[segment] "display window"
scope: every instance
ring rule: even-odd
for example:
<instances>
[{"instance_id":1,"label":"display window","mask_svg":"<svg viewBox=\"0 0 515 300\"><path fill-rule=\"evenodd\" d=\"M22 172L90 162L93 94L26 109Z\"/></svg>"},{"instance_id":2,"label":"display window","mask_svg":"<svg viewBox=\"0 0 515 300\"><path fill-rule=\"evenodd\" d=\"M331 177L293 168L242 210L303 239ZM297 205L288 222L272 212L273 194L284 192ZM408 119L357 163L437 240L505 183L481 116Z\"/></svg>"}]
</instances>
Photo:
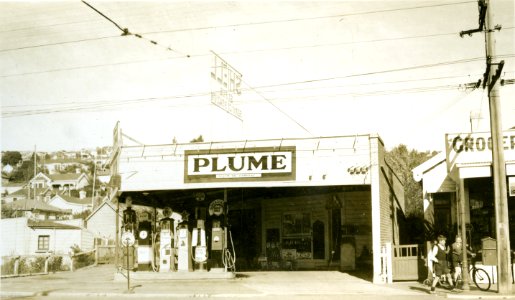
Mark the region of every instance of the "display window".
<instances>
[{"instance_id":1,"label":"display window","mask_svg":"<svg viewBox=\"0 0 515 300\"><path fill-rule=\"evenodd\" d=\"M312 248L311 213L289 212L283 214L282 225L283 232L282 247L283 250L282 257L290 257L298 259L313 259Z\"/></svg>"}]
</instances>

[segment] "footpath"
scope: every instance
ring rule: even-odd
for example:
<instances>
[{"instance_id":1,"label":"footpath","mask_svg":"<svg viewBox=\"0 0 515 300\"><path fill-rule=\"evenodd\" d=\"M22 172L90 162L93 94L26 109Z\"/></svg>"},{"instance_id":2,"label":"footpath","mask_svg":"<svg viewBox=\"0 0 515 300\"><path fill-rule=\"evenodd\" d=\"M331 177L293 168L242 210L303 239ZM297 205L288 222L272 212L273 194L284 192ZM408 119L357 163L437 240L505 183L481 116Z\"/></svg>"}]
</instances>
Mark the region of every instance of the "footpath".
<instances>
[{"instance_id":1,"label":"footpath","mask_svg":"<svg viewBox=\"0 0 515 300\"><path fill-rule=\"evenodd\" d=\"M427 287L417 282L398 282L388 285L377 285L349 274L336 271L297 271L283 272L279 271L259 272L238 272L235 279L182 280L166 281L131 281L129 290L126 281L114 280L115 269L113 265L102 265L69 272L60 272L52 274L0 279L0 298L55 296L68 298L77 297L125 297L137 299L159 297L182 298L214 297L233 298L252 298L264 296L286 296L347 295L354 295L414 296L427 295ZM449 298L474 299L515 299L515 290L513 296L499 295L494 291L484 292L472 289L458 293L453 293L442 290L437 295Z\"/></svg>"}]
</instances>

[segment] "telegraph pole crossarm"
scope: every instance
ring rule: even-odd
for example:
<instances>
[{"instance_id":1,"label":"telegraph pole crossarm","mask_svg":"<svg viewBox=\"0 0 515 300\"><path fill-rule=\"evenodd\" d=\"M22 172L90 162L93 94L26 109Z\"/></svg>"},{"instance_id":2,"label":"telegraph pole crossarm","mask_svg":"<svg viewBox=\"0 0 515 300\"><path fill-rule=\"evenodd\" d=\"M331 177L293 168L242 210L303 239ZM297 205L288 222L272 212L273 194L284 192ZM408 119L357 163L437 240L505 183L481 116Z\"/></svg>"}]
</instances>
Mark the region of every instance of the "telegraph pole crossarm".
<instances>
[{"instance_id":1,"label":"telegraph pole crossarm","mask_svg":"<svg viewBox=\"0 0 515 300\"><path fill-rule=\"evenodd\" d=\"M504 154L502 124L500 103L499 88L504 80L499 80L504 65L504 61L496 62L495 31L500 31L503 27L499 25L492 26L493 22L494 11L491 5L496 1L486 2L489 0L479 0L479 28L460 32L460 38L466 34L471 35L476 32L484 31L486 36L485 40L486 44L486 69L483 80L483 88L488 87L488 91L490 114L490 121L492 145L492 175L494 183L494 201L496 225L497 259L497 279L498 293L503 294L512 294L511 261L507 191L506 180L506 172ZM467 272L463 272L464 285L468 288L468 279ZM492 66L497 66L494 76L490 76ZM463 266L467 267L466 254L463 260ZM463 243L465 248L467 238L463 236Z\"/></svg>"}]
</instances>

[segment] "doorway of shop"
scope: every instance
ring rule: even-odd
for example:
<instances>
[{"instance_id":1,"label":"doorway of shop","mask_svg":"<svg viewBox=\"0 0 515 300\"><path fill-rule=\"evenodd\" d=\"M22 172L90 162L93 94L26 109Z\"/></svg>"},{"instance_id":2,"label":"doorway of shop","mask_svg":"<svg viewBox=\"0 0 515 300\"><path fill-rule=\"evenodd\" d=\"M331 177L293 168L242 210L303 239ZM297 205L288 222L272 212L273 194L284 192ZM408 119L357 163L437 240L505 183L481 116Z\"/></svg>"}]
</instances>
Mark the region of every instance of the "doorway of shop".
<instances>
[{"instance_id":1,"label":"doorway of shop","mask_svg":"<svg viewBox=\"0 0 515 300\"><path fill-rule=\"evenodd\" d=\"M260 222L261 218L258 210L252 209L238 209L234 210L230 210L228 215L229 219L230 229L236 255L236 271L249 271L258 269L257 262L258 251L260 248L259 242Z\"/></svg>"},{"instance_id":2,"label":"doorway of shop","mask_svg":"<svg viewBox=\"0 0 515 300\"><path fill-rule=\"evenodd\" d=\"M328 267L331 269L335 268L339 268L340 260L340 255L341 233L341 218L342 216L340 207L330 209L331 231L329 262Z\"/></svg>"}]
</instances>

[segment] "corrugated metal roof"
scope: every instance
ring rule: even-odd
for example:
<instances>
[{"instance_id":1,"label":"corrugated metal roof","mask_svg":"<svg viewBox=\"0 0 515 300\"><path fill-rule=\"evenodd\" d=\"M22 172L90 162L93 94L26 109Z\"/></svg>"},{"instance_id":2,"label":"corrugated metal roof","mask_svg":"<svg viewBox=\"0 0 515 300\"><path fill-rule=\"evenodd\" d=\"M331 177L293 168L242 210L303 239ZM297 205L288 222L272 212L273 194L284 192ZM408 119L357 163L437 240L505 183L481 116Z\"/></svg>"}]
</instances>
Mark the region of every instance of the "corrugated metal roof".
<instances>
[{"instance_id":1,"label":"corrugated metal roof","mask_svg":"<svg viewBox=\"0 0 515 300\"><path fill-rule=\"evenodd\" d=\"M91 199L86 198L82 199L75 197L62 194L58 195L57 196L68 202L77 204L86 205L91 204Z\"/></svg>"},{"instance_id":2,"label":"corrugated metal roof","mask_svg":"<svg viewBox=\"0 0 515 300\"><path fill-rule=\"evenodd\" d=\"M52 181L69 180L76 180L80 178L83 174L81 172L80 174L76 173L67 173L65 174L55 174L47 175Z\"/></svg>"},{"instance_id":3,"label":"corrugated metal roof","mask_svg":"<svg viewBox=\"0 0 515 300\"><path fill-rule=\"evenodd\" d=\"M27 225L32 228L40 228L61 229L82 229L79 227L75 226L66 224L58 223L53 221L47 220L28 220L28 221Z\"/></svg>"},{"instance_id":4,"label":"corrugated metal roof","mask_svg":"<svg viewBox=\"0 0 515 300\"><path fill-rule=\"evenodd\" d=\"M70 213L70 215L72 211L68 209L61 209L57 207L48 204L42 201L36 201L29 199L20 199L22 200L15 201L5 204L4 205L11 208L15 210L35 210L53 212L66 213Z\"/></svg>"}]
</instances>

